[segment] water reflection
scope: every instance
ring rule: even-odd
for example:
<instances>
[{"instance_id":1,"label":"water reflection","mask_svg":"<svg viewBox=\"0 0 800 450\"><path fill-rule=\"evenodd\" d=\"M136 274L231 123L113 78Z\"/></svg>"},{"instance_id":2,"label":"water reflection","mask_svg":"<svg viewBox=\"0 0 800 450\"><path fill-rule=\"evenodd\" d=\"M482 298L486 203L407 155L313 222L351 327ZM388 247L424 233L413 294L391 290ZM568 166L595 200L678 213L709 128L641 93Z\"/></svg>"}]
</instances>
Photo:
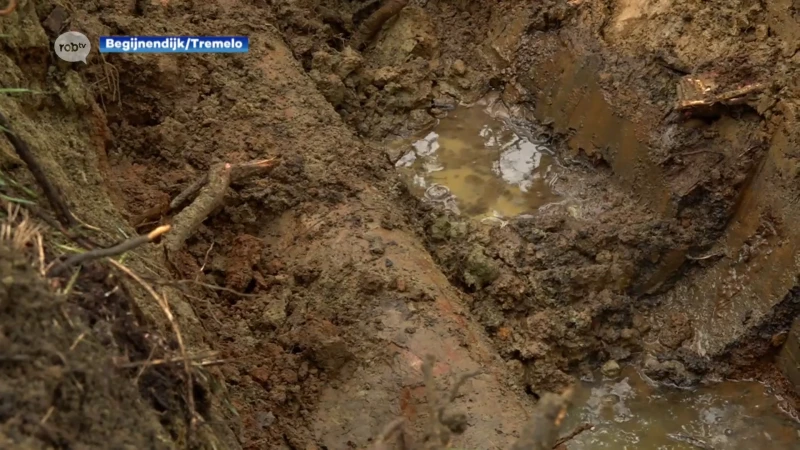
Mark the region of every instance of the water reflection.
<instances>
[{"instance_id":1,"label":"water reflection","mask_svg":"<svg viewBox=\"0 0 800 450\"><path fill-rule=\"evenodd\" d=\"M618 450L693 450L702 449L725 450L745 450L800 449L799 425L779 409L779 399L769 393L763 384L752 382L724 382L689 390L657 387L629 368L619 379L583 383L576 394L576 406L565 421L565 430L586 422L594 424L596 429L581 434L569 442L569 450L613 449Z\"/></svg>"},{"instance_id":2,"label":"water reflection","mask_svg":"<svg viewBox=\"0 0 800 450\"><path fill-rule=\"evenodd\" d=\"M413 192L424 199L438 203L454 212L474 217L510 217L530 212L545 204L560 199L549 184L556 176L552 151L542 143L521 134L519 129L492 115L490 107L485 103L470 107L459 107L441 120L434 130L395 144L408 149L396 163L399 170L406 175ZM447 195L442 195L442 187L446 188Z\"/></svg>"}]
</instances>

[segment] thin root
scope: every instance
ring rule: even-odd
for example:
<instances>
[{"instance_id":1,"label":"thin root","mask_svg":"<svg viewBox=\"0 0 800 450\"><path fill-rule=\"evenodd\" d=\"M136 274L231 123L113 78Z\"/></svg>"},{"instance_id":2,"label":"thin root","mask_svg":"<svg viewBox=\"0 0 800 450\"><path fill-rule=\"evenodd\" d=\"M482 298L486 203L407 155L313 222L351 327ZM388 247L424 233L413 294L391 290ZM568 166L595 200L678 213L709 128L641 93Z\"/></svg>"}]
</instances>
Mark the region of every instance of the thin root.
<instances>
[{"instance_id":1,"label":"thin root","mask_svg":"<svg viewBox=\"0 0 800 450\"><path fill-rule=\"evenodd\" d=\"M51 277L62 275L69 268L92 260L119 255L146 243L152 242L162 235L170 230L171 225L166 225L157 228L146 235L137 236L126 240L119 244L108 248L101 248L74 255L68 258L62 264L52 267L47 274Z\"/></svg>"},{"instance_id":2,"label":"thin root","mask_svg":"<svg viewBox=\"0 0 800 450\"><path fill-rule=\"evenodd\" d=\"M10 0L7 7L4 9L0 10L0 16L5 16L9 15L13 12L14 12L17 6L17 0Z\"/></svg>"},{"instance_id":3,"label":"thin root","mask_svg":"<svg viewBox=\"0 0 800 450\"><path fill-rule=\"evenodd\" d=\"M110 263L127 275L143 287L151 297L153 297L161 308L168 320L172 328L179 346L180 353L186 375L187 403L191 425L193 426L195 422L195 405L191 363L185 346L180 328L172 312L167 299L157 293L153 287L147 283L138 275L122 264L110 258Z\"/></svg>"},{"instance_id":4,"label":"thin root","mask_svg":"<svg viewBox=\"0 0 800 450\"><path fill-rule=\"evenodd\" d=\"M22 161L25 163L37 182L43 190L46 197L59 217L62 224L67 227L73 227L77 222L56 187L51 182L29 148L26 142L19 137L16 133L12 131L9 120L0 112L0 129L9 141ZM0 10L0 16L9 14L16 6L16 1L12 0L12 3L4 10Z\"/></svg>"}]
</instances>

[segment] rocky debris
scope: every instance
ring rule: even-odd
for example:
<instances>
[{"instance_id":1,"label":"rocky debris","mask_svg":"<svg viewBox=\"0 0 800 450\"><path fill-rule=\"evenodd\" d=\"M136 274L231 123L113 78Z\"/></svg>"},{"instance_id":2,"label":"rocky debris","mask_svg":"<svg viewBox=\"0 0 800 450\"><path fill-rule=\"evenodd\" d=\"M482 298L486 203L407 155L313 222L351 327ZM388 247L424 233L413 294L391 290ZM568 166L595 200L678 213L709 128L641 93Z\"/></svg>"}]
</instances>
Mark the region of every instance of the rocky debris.
<instances>
[{"instance_id":1,"label":"rocky debris","mask_svg":"<svg viewBox=\"0 0 800 450\"><path fill-rule=\"evenodd\" d=\"M605 377L610 378L616 378L620 374L621 370L620 366L617 361L613 360L609 360L601 367L601 372Z\"/></svg>"},{"instance_id":2,"label":"rocky debris","mask_svg":"<svg viewBox=\"0 0 800 450\"><path fill-rule=\"evenodd\" d=\"M466 74L467 70L466 64L462 60L458 59L459 60L455 60L451 66L452 71L453 70L454 74L458 76L462 76Z\"/></svg>"},{"instance_id":3,"label":"rocky debris","mask_svg":"<svg viewBox=\"0 0 800 450\"><path fill-rule=\"evenodd\" d=\"M459 239L467 235L468 227L467 222L452 219L446 215L442 215L434 221L430 228L429 235L431 238L437 241L445 241L451 239Z\"/></svg>"},{"instance_id":4,"label":"rocky debris","mask_svg":"<svg viewBox=\"0 0 800 450\"><path fill-rule=\"evenodd\" d=\"M686 314L680 313L672 313L669 318L669 326L663 328L658 335L658 341L663 345L670 349L676 349L681 346L684 342L690 339L694 336L694 329L691 320Z\"/></svg>"},{"instance_id":5,"label":"rocky debris","mask_svg":"<svg viewBox=\"0 0 800 450\"><path fill-rule=\"evenodd\" d=\"M466 256L465 265L462 274L463 281L470 287L477 288L482 288L490 284L497 279L500 273L496 263L491 258L486 256L484 248L479 245L474 245Z\"/></svg>"},{"instance_id":6,"label":"rocky debris","mask_svg":"<svg viewBox=\"0 0 800 450\"><path fill-rule=\"evenodd\" d=\"M699 377L689 372L686 368L683 363L677 360L669 360L662 362L652 355L647 355L644 359L643 366L643 370L646 375L656 381L667 384L682 387L688 387L694 385L699 381Z\"/></svg>"}]
</instances>

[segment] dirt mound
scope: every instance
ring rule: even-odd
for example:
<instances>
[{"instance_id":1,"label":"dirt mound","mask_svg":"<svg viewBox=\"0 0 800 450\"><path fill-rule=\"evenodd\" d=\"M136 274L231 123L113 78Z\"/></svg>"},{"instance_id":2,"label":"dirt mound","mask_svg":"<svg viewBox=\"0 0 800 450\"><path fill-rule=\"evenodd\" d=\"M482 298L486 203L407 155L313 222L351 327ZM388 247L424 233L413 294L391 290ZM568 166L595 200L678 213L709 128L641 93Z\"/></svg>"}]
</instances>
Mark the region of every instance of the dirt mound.
<instances>
[{"instance_id":1,"label":"dirt mound","mask_svg":"<svg viewBox=\"0 0 800 450\"><path fill-rule=\"evenodd\" d=\"M182 376L168 365L145 370L146 364L130 365L128 369L119 368L132 360L146 360L155 346L147 332L137 321L131 310L130 298L109 273L92 266L64 293L56 294L34 267L36 239L41 238L28 219L20 224L3 221L12 234L0 244L0 271L3 277L0 293L2 366L0 370L2 406L0 438L6 448L71 448L77 446L96 448L173 448L172 439L163 426L170 422L159 418L159 414L180 416L186 414L184 399L180 396Z\"/></svg>"}]
</instances>

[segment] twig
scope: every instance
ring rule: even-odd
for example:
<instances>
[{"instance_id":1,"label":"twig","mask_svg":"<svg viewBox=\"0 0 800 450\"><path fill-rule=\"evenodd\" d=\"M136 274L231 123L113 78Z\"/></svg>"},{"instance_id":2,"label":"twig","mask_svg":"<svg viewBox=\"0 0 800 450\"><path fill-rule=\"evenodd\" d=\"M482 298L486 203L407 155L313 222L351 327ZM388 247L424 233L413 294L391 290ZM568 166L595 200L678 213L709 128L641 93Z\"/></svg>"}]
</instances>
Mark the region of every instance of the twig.
<instances>
[{"instance_id":1,"label":"twig","mask_svg":"<svg viewBox=\"0 0 800 450\"><path fill-rule=\"evenodd\" d=\"M440 417L443 416L445 407L455 401L458 395L461 388L468 380L477 376L481 374L482 372L478 370L478 371L469 372L469 373L462 374L453 386L444 405L440 406Z\"/></svg>"},{"instance_id":2,"label":"twig","mask_svg":"<svg viewBox=\"0 0 800 450\"><path fill-rule=\"evenodd\" d=\"M446 409L455 401L460 389L466 381L480 374L480 371L463 374L457 379L444 401L439 398L437 386L433 374L433 368L435 364L435 359L432 355L428 355L422 368L426 392L431 409L430 421L424 438L425 448L430 449L448 448L452 435L462 433L466 425L466 419L461 413L449 417L445 415Z\"/></svg>"},{"instance_id":3,"label":"twig","mask_svg":"<svg viewBox=\"0 0 800 450\"><path fill-rule=\"evenodd\" d=\"M716 104L724 104L735 101L750 95L761 93L766 87L766 85L761 83L757 83L744 86L740 88L725 92L716 96L694 100L684 100L679 102L676 106L676 110L681 111L702 106L712 106ZM696 78L694 81L697 82Z\"/></svg>"},{"instance_id":4,"label":"twig","mask_svg":"<svg viewBox=\"0 0 800 450\"><path fill-rule=\"evenodd\" d=\"M700 150L692 151L674 154L672 154L663 159L658 165L662 165L671 160L675 158L683 157L688 156L705 153L710 153L715 154L721 156L724 160L725 154L719 151L707 149L702 149Z\"/></svg>"},{"instance_id":5,"label":"twig","mask_svg":"<svg viewBox=\"0 0 800 450\"><path fill-rule=\"evenodd\" d=\"M206 173L200 178L199 178L172 200L169 205L169 210L175 210L181 207L192 199L205 186L208 181L208 173Z\"/></svg>"},{"instance_id":6,"label":"twig","mask_svg":"<svg viewBox=\"0 0 800 450\"><path fill-rule=\"evenodd\" d=\"M589 430L593 429L593 425L589 423L584 423L576 427L572 432L571 432L565 436L558 439L552 448L554 449L562 445L571 440L583 432Z\"/></svg>"},{"instance_id":7,"label":"twig","mask_svg":"<svg viewBox=\"0 0 800 450\"><path fill-rule=\"evenodd\" d=\"M372 447L372 450L388 450L388 441L399 431L400 431L405 421L403 418L399 418L390 423L386 426L382 432L378 437Z\"/></svg>"},{"instance_id":8,"label":"twig","mask_svg":"<svg viewBox=\"0 0 800 450\"><path fill-rule=\"evenodd\" d=\"M146 243L152 242L162 235L170 230L171 225L165 225L155 229L146 235L137 236L126 240L119 244L111 247L97 249L74 255L68 258L61 264L51 268L48 274L51 277L58 276L66 271L70 267L92 260L119 255Z\"/></svg>"},{"instance_id":9,"label":"twig","mask_svg":"<svg viewBox=\"0 0 800 450\"><path fill-rule=\"evenodd\" d=\"M703 450L714 450L713 447L709 446L706 442L700 439L696 438L692 436L676 434L667 434L668 437L673 440L691 445L696 448Z\"/></svg>"},{"instance_id":10,"label":"twig","mask_svg":"<svg viewBox=\"0 0 800 450\"><path fill-rule=\"evenodd\" d=\"M381 29L386 22L397 14L408 4L408 0L388 0L387 2L367 18L359 27L352 41L351 47L356 50L361 51L374 37Z\"/></svg>"},{"instance_id":11,"label":"twig","mask_svg":"<svg viewBox=\"0 0 800 450\"><path fill-rule=\"evenodd\" d=\"M150 296L154 298L163 311L171 326L176 337L183 362L187 378L186 382L188 414L190 425L193 428L195 421L195 405L191 366L184 343L181 331L173 314L166 298L160 295L138 275L122 264L110 258L109 262L130 277L144 288Z\"/></svg>"},{"instance_id":12,"label":"twig","mask_svg":"<svg viewBox=\"0 0 800 450\"><path fill-rule=\"evenodd\" d=\"M116 364L116 368L132 368L144 366L152 366L176 363L183 363L183 358L179 357L158 359L153 359L149 356L148 359L141 361L135 361L127 363ZM204 354L189 356L190 361L203 360L217 356L217 352L212 352ZM191 362L195 365L205 366L224 363L227 360L213 360L209 361L202 361L198 363Z\"/></svg>"},{"instance_id":13,"label":"twig","mask_svg":"<svg viewBox=\"0 0 800 450\"><path fill-rule=\"evenodd\" d=\"M687 255L686 258L687 259L695 261L699 261L709 259L714 257L723 256L725 255L725 252L722 250L719 251L711 253L703 256L694 257L694 256Z\"/></svg>"},{"instance_id":14,"label":"twig","mask_svg":"<svg viewBox=\"0 0 800 450\"><path fill-rule=\"evenodd\" d=\"M202 274L205 268L208 261L209 256L214 246L214 242L212 242L205 254L202 265L201 266L198 270L198 272L194 280L199 282L199 278Z\"/></svg>"},{"instance_id":15,"label":"twig","mask_svg":"<svg viewBox=\"0 0 800 450\"><path fill-rule=\"evenodd\" d=\"M0 16L5 16L9 15L16 9L17 5L17 0L10 0L8 6L4 9L0 10Z\"/></svg>"},{"instance_id":16,"label":"twig","mask_svg":"<svg viewBox=\"0 0 800 450\"><path fill-rule=\"evenodd\" d=\"M56 188L50 181L25 142L11 130L9 120L0 112L0 128L15 150L18 155L28 167L37 182L42 188L47 199L58 215L62 224L68 228L74 226L77 222ZM16 2L12 0L12 4L9 8L16 6ZM0 15L8 15L2 13L7 10L0 11Z\"/></svg>"},{"instance_id":17,"label":"twig","mask_svg":"<svg viewBox=\"0 0 800 450\"><path fill-rule=\"evenodd\" d=\"M138 386L138 384L139 380L148 366L144 363L141 367L133 381L134 386ZM148 361L152 361L156 350L156 346L152 346L147 359L146 362Z\"/></svg>"}]
</instances>

